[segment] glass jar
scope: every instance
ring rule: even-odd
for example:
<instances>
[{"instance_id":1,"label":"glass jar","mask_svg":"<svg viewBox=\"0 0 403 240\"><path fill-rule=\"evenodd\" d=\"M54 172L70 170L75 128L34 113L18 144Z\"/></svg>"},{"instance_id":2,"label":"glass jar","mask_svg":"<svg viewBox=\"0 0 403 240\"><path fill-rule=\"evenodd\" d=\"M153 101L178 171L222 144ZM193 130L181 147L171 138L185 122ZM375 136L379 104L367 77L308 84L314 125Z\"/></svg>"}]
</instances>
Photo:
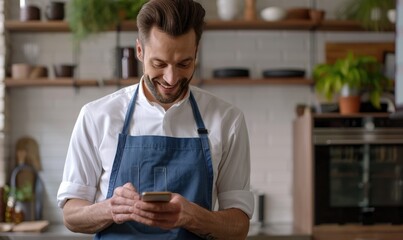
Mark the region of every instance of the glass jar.
<instances>
[{"instance_id":1,"label":"glass jar","mask_svg":"<svg viewBox=\"0 0 403 240\"><path fill-rule=\"evenodd\" d=\"M7 203L5 211L5 222L10 223L12 223L14 220L15 202L15 198L13 196L9 196L7 200Z\"/></svg>"}]
</instances>

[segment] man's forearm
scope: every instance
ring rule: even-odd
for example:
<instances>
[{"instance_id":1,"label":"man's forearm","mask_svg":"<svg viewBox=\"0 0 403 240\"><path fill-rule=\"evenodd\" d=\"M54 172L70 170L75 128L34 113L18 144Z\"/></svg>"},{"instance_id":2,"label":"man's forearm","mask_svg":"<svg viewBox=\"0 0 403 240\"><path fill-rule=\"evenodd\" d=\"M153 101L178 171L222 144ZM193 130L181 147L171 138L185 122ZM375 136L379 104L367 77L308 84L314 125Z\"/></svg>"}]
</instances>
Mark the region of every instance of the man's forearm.
<instances>
[{"instance_id":1,"label":"man's forearm","mask_svg":"<svg viewBox=\"0 0 403 240\"><path fill-rule=\"evenodd\" d=\"M70 230L74 232L87 233L95 233L100 231L104 229L114 222L111 215L108 201L104 201L99 203L92 203L84 200L78 199L69 199L63 208L64 222L65 226Z\"/></svg>"},{"instance_id":2,"label":"man's forearm","mask_svg":"<svg viewBox=\"0 0 403 240\"><path fill-rule=\"evenodd\" d=\"M194 204L193 206L194 208L193 217L188 226L184 226L188 230L206 239L211 240L228 239L235 240L237 239L242 240L246 239L247 234L249 229L249 219L245 213L238 209L229 209L220 211L216 211L212 212L198 206Z\"/></svg>"}]
</instances>

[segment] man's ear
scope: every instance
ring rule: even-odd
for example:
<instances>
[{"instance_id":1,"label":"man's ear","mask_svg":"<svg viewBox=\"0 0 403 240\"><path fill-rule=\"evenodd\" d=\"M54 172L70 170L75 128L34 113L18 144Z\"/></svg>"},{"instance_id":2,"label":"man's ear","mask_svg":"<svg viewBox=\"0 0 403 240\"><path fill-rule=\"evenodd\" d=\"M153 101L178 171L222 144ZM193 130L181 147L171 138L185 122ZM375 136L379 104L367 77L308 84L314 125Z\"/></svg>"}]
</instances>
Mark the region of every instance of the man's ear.
<instances>
[{"instance_id":1,"label":"man's ear","mask_svg":"<svg viewBox=\"0 0 403 240\"><path fill-rule=\"evenodd\" d=\"M136 42L136 54L139 61L143 62L144 58L144 50L141 43L139 39L137 37Z\"/></svg>"}]
</instances>

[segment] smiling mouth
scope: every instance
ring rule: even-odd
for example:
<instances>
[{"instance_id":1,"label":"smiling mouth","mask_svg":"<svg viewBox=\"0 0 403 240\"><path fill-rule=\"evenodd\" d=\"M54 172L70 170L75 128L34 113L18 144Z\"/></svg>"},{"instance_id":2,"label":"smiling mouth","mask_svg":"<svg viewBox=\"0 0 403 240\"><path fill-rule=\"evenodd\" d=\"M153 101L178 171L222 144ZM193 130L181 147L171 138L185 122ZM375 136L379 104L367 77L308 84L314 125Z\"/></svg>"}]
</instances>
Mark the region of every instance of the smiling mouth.
<instances>
[{"instance_id":1,"label":"smiling mouth","mask_svg":"<svg viewBox=\"0 0 403 240\"><path fill-rule=\"evenodd\" d=\"M159 85L165 89L173 89L178 85L173 85L171 86L165 85L161 83L158 82Z\"/></svg>"},{"instance_id":2,"label":"smiling mouth","mask_svg":"<svg viewBox=\"0 0 403 240\"><path fill-rule=\"evenodd\" d=\"M179 84L178 83L174 85L167 85L163 83L157 81L157 84L165 90L167 90L169 91L173 90L177 88Z\"/></svg>"}]
</instances>

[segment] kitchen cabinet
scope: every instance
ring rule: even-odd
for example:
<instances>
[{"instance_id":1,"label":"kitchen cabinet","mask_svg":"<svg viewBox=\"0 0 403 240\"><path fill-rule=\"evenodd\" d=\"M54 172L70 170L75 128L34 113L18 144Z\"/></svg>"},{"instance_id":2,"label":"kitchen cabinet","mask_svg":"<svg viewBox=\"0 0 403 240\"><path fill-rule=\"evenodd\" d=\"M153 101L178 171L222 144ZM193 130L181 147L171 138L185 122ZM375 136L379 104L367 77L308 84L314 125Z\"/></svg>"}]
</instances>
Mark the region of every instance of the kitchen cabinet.
<instances>
[{"instance_id":1,"label":"kitchen cabinet","mask_svg":"<svg viewBox=\"0 0 403 240\"><path fill-rule=\"evenodd\" d=\"M321 22L317 22L309 20L288 20L272 22L262 21L264 20L246 21L239 20L229 21L211 20L206 23L205 30L209 31L222 30L287 30L292 31L296 30L311 31L365 31L358 23L353 21L341 20L325 20ZM5 84L8 88L32 86L74 86L78 87L85 86L116 85L129 85L138 82L138 79L120 80L106 80L102 81L87 79L24 79L18 80L10 78L5 78ZM194 84L202 85L305 85L309 86L313 84L312 79L300 78L275 78L265 79L234 78L230 79L205 79L195 80ZM34 21L22 22L14 20L7 20L5 23L5 29L11 33L26 32L40 33L43 32L69 32L70 30L67 22L63 21ZM132 21L122 22L121 31L137 31L136 23Z\"/></svg>"}]
</instances>

